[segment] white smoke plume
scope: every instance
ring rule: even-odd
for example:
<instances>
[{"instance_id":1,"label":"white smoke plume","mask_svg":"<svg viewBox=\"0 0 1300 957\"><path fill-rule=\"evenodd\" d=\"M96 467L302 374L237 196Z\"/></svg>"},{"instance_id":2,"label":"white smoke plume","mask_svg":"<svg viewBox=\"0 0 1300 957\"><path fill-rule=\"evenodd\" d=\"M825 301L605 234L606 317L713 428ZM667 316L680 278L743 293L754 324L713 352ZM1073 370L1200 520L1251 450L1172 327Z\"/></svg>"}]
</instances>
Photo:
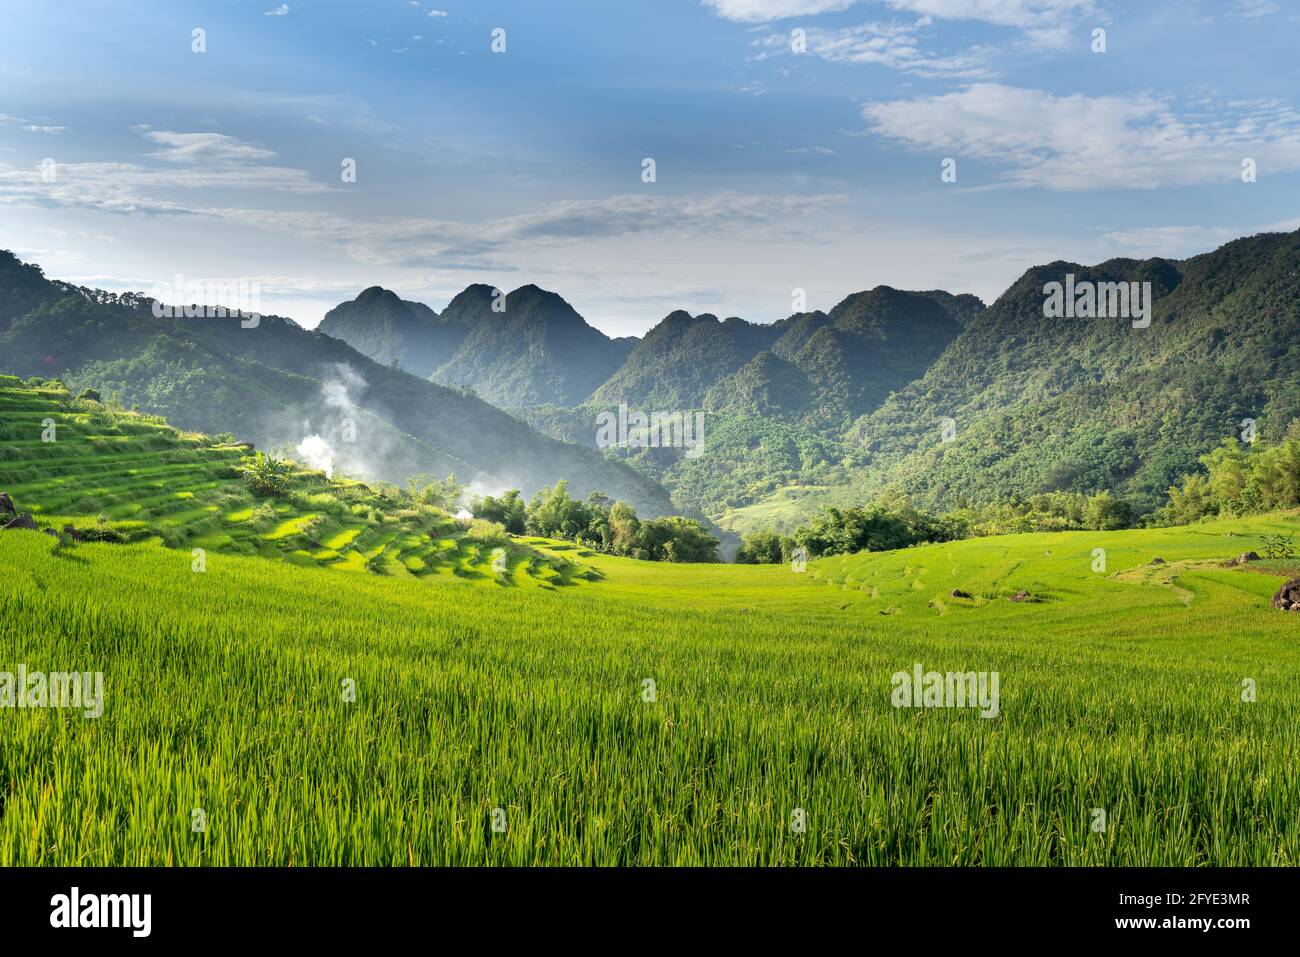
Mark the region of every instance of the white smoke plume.
<instances>
[{"instance_id":1,"label":"white smoke plume","mask_svg":"<svg viewBox=\"0 0 1300 957\"><path fill-rule=\"evenodd\" d=\"M315 469L325 472L327 478L333 478L335 458L335 451L328 442L318 434L311 434L306 437L298 444L296 451L300 459L306 464Z\"/></svg>"}]
</instances>

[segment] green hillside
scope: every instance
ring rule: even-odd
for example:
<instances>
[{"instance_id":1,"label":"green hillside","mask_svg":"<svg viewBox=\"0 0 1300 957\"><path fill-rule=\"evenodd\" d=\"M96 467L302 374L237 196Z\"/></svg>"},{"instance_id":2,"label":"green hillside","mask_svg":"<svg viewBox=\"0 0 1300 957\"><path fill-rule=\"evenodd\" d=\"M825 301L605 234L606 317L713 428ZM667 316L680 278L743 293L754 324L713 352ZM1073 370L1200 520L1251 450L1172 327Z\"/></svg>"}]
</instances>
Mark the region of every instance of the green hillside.
<instances>
[{"instance_id":1,"label":"green hillside","mask_svg":"<svg viewBox=\"0 0 1300 957\"><path fill-rule=\"evenodd\" d=\"M254 555L300 565L419 578L446 574L496 584L568 585L583 580L584 568L546 555L497 535L466 528L441 509L412 500L396 488L376 489L357 481L328 479L320 472L295 466L286 477L284 495L256 496L239 469L251 462L249 450L199 434L176 431L157 417L111 411L95 400L76 400L57 387L26 387L12 377L0 376L0 489L43 528L59 532L65 543L84 539L121 542L158 541L170 547L207 553ZM504 554L500 567L493 567L498 547ZM0 524L13 517L0 514Z\"/></svg>"},{"instance_id":2,"label":"green hillside","mask_svg":"<svg viewBox=\"0 0 1300 957\"><path fill-rule=\"evenodd\" d=\"M704 409L707 454L689 459L679 450L620 450L610 453L668 488L677 506L720 519L728 510L749 506L789 483L846 484L851 466L864 464L866 455L842 438L852 422L922 374L983 306L974 296L959 297L940 292L912 293L883 286L847 297L829 312L801 313L767 326L680 311L670 314L639 342L623 366L581 408L565 410L560 402L519 411L539 431L568 441L591 444L595 436L590 424L600 412L625 403L634 410Z\"/></svg>"},{"instance_id":3,"label":"green hillside","mask_svg":"<svg viewBox=\"0 0 1300 957\"><path fill-rule=\"evenodd\" d=\"M8 283L18 291L11 301L0 301L0 373L57 377L76 390L95 388L105 397L163 416L179 427L212 433L231 431L263 448L294 447L314 433L328 443L344 472L400 483L417 472L456 476L495 489L514 487L529 493L567 478L576 495L600 491L633 504L640 514L654 516L676 511L665 490L641 474L596 452L544 437L518 419L475 396L441 386L371 360L343 342L280 317L262 316L255 326L246 326L239 316L156 318L152 300L131 294L119 296L50 281L8 253L0 252L0 290Z\"/></svg>"},{"instance_id":4,"label":"green hillside","mask_svg":"<svg viewBox=\"0 0 1300 957\"><path fill-rule=\"evenodd\" d=\"M0 661L104 673L103 717L35 708L8 712L0 772L0 864L439 864L1294 865L1300 861L1300 771L1293 757L1300 742L1300 616L1271 610L1268 598L1295 564L1226 569L1222 560L1260 544L1265 533L1300 529L1296 513L1162 530L1012 536L815 561L800 575L787 566L674 566L610 558L530 540L523 546L579 558L600 577L580 588L490 588L454 575L342 574L227 550L209 555L205 573L192 572L191 555L148 542L62 544L38 532L0 531ZM919 665L937 671L998 672L1001 692L996 718L969 709L893 707L891 676ZM1109 568L1094 572L1096 549L1105 549ZM1096 809L1106 811L1106 831L1093 831ZM205 831L191 828L196 808L205 814ZM176 465L136 462L145 473ZM1258 697L1243 701L1246 678Z\"/></svg>"},{"instance_id":5,"label":"green hillside","mask_svg":"<svg viewBox=\"0 0 1300 957\"><path fill-rule=\"evenodd\" d=\"M605 408L617 408L620 403L647 410L684 410L701 408L708 389L724 377L739 369L759 352L774 343L780 334L776 327L753 324L735 317L721 320L710 314L692 316L681 309L668 315L640 340L620 368L593 393L589 404Z\"/></svg>"},{"instance_id":6,"label":"green hillside","mask_svg":"<svg viewBox=\"0 0 1300 957\"><path fill-rule=\"evenodd\" d=\"M892 484L926 504L952 506L962 498L974 501L1053 490L1092 491L1107 489L1132 498L1141 512L1152 509L1182 474L1198 469L1197 458L1242 429L1242 419L1255 419L1260 437L1276 441L1300 414L1300 315L1293 304L1300 298L1300 233L1259 235L1184 262L1113 260L1091 268L1062 262L1032 269L985 312L971 322L927 373L857 424L849 438L871 452L862 486L866 493ZM1152 282L1156 300L1150 328L1136 330L1127 319L1045 319L1043 286L1070 273L1078 280ZM956 420L956 440L941 441L941 418Z\"/></svg>"}]
</instances>

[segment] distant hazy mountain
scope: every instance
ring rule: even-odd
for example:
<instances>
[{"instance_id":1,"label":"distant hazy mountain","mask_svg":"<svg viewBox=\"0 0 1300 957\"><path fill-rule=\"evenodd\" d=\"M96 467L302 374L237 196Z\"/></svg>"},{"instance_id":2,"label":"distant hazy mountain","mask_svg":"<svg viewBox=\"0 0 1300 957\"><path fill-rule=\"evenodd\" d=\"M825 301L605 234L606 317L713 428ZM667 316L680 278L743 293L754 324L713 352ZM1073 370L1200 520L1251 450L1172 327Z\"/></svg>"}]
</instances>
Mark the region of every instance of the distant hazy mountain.
<instances>
[{"instance_id":1,"label":"distant hazy mountain","mask_svg":"<svg viewBox=\"0 0 1300 957\"><path fill-rule=\"evenodd\" d=\"M384 365L397 364L400 368L426 379L454 354L468 332L468 327L452 318L444 318L422 303L403 300L391 291L375 286L365 290L354 300L342 303L327 313L317 330L346 342L359 352Z\"/></svg>"},{"instance_id":2,"label":"distant hazy mountain","mask_svg":"<svg viewBox=\"0 0 1300 957\"><path fill-rule=\"evenodd\" d=\"M456 352L435 371L434 380L452 386L468 386L482 398L506 409L546 404L577 405L587 398L622 362L635 340L613 340L587 323L561 296L528 284L497 300L491 287L474 284L458 295L443 312L442 319L468 329ZM494 299L502 304L494 311Z\"/></svg>"},{"instance_id":3,"label":"distant hazy mountain","mask_svg":"<svg viewBox=\"0 0 1300 957\"><path fill-rule=\"evenodd\" d=\"M668 315L638 342L622 366L592 395L591 404L614 407L624 402L635 408L670 410L701 408L707 390L776 341L781 332L774 326L753 324L734 317L722 321L710 314L695 316L680 310Z\"/></svg>"}]
</instances>

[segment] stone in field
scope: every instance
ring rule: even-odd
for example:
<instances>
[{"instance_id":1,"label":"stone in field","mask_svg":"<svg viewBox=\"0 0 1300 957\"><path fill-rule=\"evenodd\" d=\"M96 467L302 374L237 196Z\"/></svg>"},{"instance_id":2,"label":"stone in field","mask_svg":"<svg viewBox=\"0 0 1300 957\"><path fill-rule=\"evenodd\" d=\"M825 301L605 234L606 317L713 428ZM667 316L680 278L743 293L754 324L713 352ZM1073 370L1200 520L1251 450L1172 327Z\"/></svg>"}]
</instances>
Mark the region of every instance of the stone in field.
<instances>
[{"instance_id":1,"label":"stone in field","mask_svg":"<svg viewBox=\"0 0 1300 957\"><path fill-rule=\"evenodd\" d=\"M1246 565L1253 561L1260 561L1260 556L1255 551L1248 551L1223 563L1223 567L1236 567Z\"/></svg>"},{"instance_id":2,"label":"stone in field","mask_svg":"<svg viewBox=\"0 0 1300 957\"><path fill-rule=\"evenodd\" d=\"M37 530L38 527L29 513L23 513L2 526L0 530Z\"/></svg>"},{"instance_id":3,"label":"stone in field","mask_svg":"<svg viewBox=\"0 0 1300 957\"><path fill-rule=\"evenodd\" d=\"M1285 611L1300 612L1300 578L1294 578L1283 585L1273 597L1272 602L1273 607Z\"/></svg>"}]
</instances>

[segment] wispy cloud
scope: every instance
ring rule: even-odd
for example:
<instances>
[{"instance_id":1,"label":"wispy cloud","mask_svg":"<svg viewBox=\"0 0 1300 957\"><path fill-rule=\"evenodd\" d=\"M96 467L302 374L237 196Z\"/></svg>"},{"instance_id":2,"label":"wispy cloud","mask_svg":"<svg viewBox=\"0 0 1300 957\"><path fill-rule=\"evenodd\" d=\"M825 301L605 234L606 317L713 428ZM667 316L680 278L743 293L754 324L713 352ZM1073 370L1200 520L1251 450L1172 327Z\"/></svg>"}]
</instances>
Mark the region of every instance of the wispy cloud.
<instances>
[{"instance_id":1,"label":"wispy cloud","mask_svg":"<svg viewBox=\"0 0 1300 957\"><path fill-rule=\"evenodd\" d=\"M511 268L510 254L522 247L608 239L627 236L698 237L728 233L788 235L810 216L844 197L723 193L691 197L634 194L551 203L522 214L478 222L425 219L370 219L343 217L320 211L232 207L227 204L194 202L197 191L263 190L321 194L335 188L313 181L306 171L264 163L276 154L225 134L176 132L140 129L146 139L165 148L146 155L164 166L125 162L60 164L51 183L38 167L20 168L0 164L0 206L58 206L127 214L178 215L242 225L334 243L355 260L373 264L451 268Z\"/></svg>"},{"instance_id":2,"label":"wispy cloud","mask_svg":"<svg viewBox=\"0 0 1300 957\"><path fill-rule=\"evenodd\" d=\"M1271 15L1280 12L1281 4L1272 0L1238 0L1238 9L1241 15L1248 18L1257 18Z\"/></svg>"},{"instance_id":3,"label":"wispy cloud","mask_svg":"<svg viewBox=\"0 0 1300 957\"><path fill-rule=\"evenodd\" d=\"M514 268L513 254L521 248L637 236L694 239L725 234L764 235L787 238L798 232L799 223L814 224L813 214L846 200L840 195L763 195L726 192L696 197L656 197L634 194L599 199L551 203L524 214L477 222L419 219L365 221L319 213L244 209L211 211L207 214L276 231L312 235L315 239L336 242L358 261L379 265L449 269Z\"/></svg>"},{"instance_id":4,"label":"wispy cloud","mask_svg":"<svg viewBox=\"0 0 1300 957\"><path fill-rule=\"evenodd\" d=\"M1021 30L1030 38L1045 45L1058 46L1063 43L1070 24L1097 10L1094 0L869 0L878 5L883 5L895 11L946 20L973 20ZM868 2L868 0L702 0L705 4L720 16L740 22L757 23L843 11Z\"/></svg>"},{"instance_id":5,"label":"wispy cloud","mask_svg":"<svg viewBox=\"0 0 1300 957\"><path fill-rule=\"evenodd\" d=\"M1103 238L1121 248L1141 257L1161 256L1168 258L1183 258L1210 251L1225 243L1240 237L1266 232L1290 232L1300 229L1300 218L1293 218L1262 225L1240 227L1195 225L1144 227L1104 232Z\"/></svg>"},{"instance_id":6,"label":"wispy cloud","mask_svg":"<svg viewBox=\"0 0 1300 957\"><path fill-rule=\"evenodd\" d=\"M333 188L315 181L305 170L262 163L277 154L220 133L183 133L137 127L136 131L149 141L165 148L144 155L167 164L162 166L130 162L80 162L56 163L52 178L37 167L15 167L0 163L0 205L19 206L45 205L126 213L167 214L203 214L206 209L166 195L173 191L264 190L306 194L328 192Z\"/></svg>"},{"instance_id":7,"label":"wispy cloud","mask_svg":"<svg viewBox=\"0 0 1300 957\"><path fill-rule=\"evenodd\" d=\"M1300 113L1281 100L1223 104L1221 114L1178 114L1168 99L1148 94L1113 96L1056 95L1046 91L981 82L950 94L871 104L862 109L871 131L917 150L987 161L1000 167L999 185L1059 189L1141 189L1238 180L1244 159L1255 159L1260 175L1300 169Z\"/></svg>"},{"instance_id":8,"label":"wispy cloud","mask_svg":"<svg viewBox=\"0 0 1300 957\"><path fill-rule=\"evenodd\" d=\"M290 11L290 6L286 3L282 3L271 10L265 11L264 16L270 16L279 17L288 15Z\"/></svg>"},{"instance_id":9,"label":"wispy cloud","mask_svg":"<svg viewBox=\"0 0 1300 957\"><path fill-rule=\"evenodd\" d=\"M144 133L145 138L166 148L147 155L172 162L189 164L208 163L242 163L272 158L275 153L224 134L208 132L197 132L187 133L156 130L151 130Z\"/></svg>"},{"instance_id":10,"label":"wispy cloud","mask_svg":"<svg viewBox=\"0 0 1300 957\"><path fill-rule=\"evenodd\" d=\"M991 73L986 64L987 51L975 47L961 54L946 56L923 52L921 45L922 34L931 23L927 17L910 23L870 23L836 29L805 28L806 53L833 63L872 64L927 78L941 77L971 79L986 77ZM778 54L792 54L792 39L788 34L767 35L754 42L763 51L756 59Z\"/></svg>"},{"instance_id":11,"label":"wispy cloud","mask_svg":"<svg viewBox=\"0 0 1300 957\"><path fill-rule=\"evenodd\" d=\"M23 118L6 114L0 113L0 125L17 125L27 132L51 135L56 135L68 131L69 127L56 125L45 125Z\"/></svg>"}]
</instances>

